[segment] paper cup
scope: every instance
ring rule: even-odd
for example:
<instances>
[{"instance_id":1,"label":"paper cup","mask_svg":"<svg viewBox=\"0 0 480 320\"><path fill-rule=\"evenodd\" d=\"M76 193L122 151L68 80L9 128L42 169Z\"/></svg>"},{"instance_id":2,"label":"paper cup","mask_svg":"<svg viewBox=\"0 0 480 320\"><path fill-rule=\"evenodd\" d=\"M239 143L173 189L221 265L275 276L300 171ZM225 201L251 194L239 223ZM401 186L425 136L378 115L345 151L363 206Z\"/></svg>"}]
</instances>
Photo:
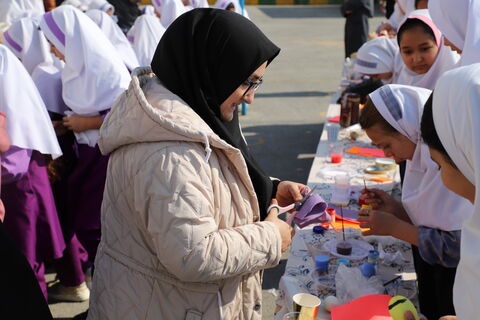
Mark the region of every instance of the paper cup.
<instances>
[{"instance_id":1,"label":"paper cup","mask_svg":"<svg viewBox=\"0 0 480 320\"><path fill-rule=\"evenodd\" d=\"M293 312L297 312L301 314L297 320L312 320L316 318L321 301L318 297L307 293L299 293L294 295L292 299L293 301Z\"/></svg>"}]
</instances>

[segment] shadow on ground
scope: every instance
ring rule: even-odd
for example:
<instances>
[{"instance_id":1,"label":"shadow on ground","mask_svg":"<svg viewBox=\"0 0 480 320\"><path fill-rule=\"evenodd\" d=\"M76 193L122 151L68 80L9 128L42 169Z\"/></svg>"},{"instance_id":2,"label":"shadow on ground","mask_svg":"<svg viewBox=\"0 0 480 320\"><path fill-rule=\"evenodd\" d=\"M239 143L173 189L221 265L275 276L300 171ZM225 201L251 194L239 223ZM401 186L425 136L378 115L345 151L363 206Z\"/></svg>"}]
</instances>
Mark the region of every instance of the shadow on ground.
<instances>
[{"instance_id":1,"label":"shadow on ground","mask_svg":"<svg viewBox=\"0 0 480 320\"><path fill-rule=\"evenodd\" d=\"M340 5L324 5L322 6L307 6L297 7L287 6L277 7L273 6L269 7L259 7L260 10L271 18L291 19L306 18L342 18L340 10ZM376 4L375 13L375 17L381 17L385 15L380 12Z\"/></svg>"},{"instance_id":2,"label":"shadow on ground","mask_svg":"<svg viewBox=\"0 0 480 320\"><path fill-rule=\"evenodd\" d=\"M243 129L249 147L254 157L264 170L271 176L276 177L282 180L289 180L303 183L307 182L309 172L322 130L323 124L279 125L255 126L248 127Z\"/></svg>"}]
</instances>

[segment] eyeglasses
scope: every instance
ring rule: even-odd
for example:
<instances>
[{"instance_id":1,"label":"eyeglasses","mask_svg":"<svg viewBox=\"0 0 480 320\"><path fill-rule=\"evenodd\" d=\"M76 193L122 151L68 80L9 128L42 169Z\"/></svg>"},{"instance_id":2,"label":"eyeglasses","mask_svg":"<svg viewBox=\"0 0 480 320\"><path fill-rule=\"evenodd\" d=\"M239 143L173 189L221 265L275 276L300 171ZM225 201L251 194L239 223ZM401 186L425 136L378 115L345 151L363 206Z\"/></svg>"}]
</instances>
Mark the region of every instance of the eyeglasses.
<instances>
[{"instance_id":1,"label":"eyeglasses","mask_svg":"<svg viewBox=\"0 0 480 320\"><path fill-rule=\"evenodd\" d=\"M248 79L243 82L243 85L248 87L244 93L243 96L247 95L247 93L251 90L256 91L260 86L263 82L263 79L261 78L256 82L252 81Z\"/></svg>"}]
</instances>

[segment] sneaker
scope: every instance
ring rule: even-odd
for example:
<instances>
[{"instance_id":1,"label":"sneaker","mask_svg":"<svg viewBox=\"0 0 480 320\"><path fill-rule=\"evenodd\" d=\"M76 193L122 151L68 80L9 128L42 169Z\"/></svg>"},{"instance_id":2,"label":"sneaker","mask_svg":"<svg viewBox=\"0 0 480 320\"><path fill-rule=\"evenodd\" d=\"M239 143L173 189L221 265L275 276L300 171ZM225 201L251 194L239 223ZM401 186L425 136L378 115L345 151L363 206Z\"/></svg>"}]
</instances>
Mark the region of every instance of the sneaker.
<instances>
[{"instance_id":1,"label":"sneaker","mask_svg":"<svg viewBox=\"0 0 480 320\"><path fill-rule=\"evenodd\" d=\"M92 269L91 267L87 269L85 273L85 281L88 288L89 289L91 290L92 288Z\"/></svg>"},{"instance_id":2,"label":"sneaker","mask_svg":"<svg viewBox=\"0 0 480 320\"><path fill-rule=\"evenodd\" d=\"M85 282L84 282L77 286L71 287L64 286L60 282L56 282L48 288L48 294L50 298L61 301L77 302L81 302L85 301L89 299L90 291L87 287Z\"/></svg>"}]
</instances>

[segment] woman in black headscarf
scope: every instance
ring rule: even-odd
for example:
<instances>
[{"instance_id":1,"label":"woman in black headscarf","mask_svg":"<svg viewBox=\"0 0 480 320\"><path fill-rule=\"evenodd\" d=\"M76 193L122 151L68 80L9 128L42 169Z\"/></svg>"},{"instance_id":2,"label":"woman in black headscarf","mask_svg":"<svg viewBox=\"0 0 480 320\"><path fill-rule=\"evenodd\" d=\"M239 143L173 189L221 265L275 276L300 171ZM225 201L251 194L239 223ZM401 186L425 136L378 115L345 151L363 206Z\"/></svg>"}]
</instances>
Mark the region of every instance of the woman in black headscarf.
<instances>
[{"instance_id":1,"label":"woman in black headscarf","mask_svg":"<svg viewBox=\"0 0 480 320\"><path fill-rule=\"evenodd\" d=\"M159 44L150 68L137 69L127 92L118 101L104 121L99 138L99 146L104 154L110 154L102 213L102 239L97 257L88 319L261 319L261 270L276 265L291 241L291 228L276 216L278 211L274 208L267 212L267 207L275 197L282 206L300 200L304 185L286 181L274 184L253 159L242 137L236 111L242 101L251 103L268 65L280 51L253 23L236 13L212 9L196 9L183 14L168 28Z\"/></svg>"}]
</instances>

